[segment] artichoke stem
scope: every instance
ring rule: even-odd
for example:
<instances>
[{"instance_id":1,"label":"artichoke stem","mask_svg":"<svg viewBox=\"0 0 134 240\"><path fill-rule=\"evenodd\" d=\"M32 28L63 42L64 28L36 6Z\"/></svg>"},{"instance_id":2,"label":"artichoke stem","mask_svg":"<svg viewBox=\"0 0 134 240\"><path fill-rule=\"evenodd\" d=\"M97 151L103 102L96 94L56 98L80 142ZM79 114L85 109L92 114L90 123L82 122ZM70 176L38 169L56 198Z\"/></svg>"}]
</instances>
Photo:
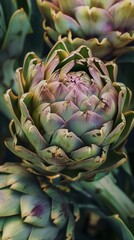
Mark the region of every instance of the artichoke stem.
<instances>
[{"instance_id":1,"label":"artichoke stem","mask_svg":"<svg viewBox=\"0 0 134 240\"><path fill-rule=\"evenodd\" d=\"M78 183L73 183L72 186L75 190L79 191L84 194L88 198L91 200L94 200L101 209L99 210L104 212L104 214L113 215L118 214L119 216L124 222L133 234L134 232L134 204L128 196L117 186L115 182L115 178L111 175L113 174L109 174L99 180L90 182L82 181Z\"/></svg>"}]
</instances>

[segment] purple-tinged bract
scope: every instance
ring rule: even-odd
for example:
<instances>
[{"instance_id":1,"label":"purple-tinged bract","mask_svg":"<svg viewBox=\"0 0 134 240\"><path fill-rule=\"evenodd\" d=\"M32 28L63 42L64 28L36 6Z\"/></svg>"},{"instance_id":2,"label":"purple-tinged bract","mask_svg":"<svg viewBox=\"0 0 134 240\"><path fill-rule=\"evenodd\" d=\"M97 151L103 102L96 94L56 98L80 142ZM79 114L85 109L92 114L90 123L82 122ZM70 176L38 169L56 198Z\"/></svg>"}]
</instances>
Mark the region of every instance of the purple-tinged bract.
<instances>
[{"instance_id":1,"label":"purple-tinged bract","mask_svg":"<svg viewBox=\"0 0 134 240\"><path fill-rule=\"evenodd\" d=\"M73 181L80 179L88 179L98 172L107 171L124 163L126 158L123 148L130 131L133 126L133 122L134 112L130 111L131 91L122 83L116 82L117 70L117 65L113 62L104 63L100 59L93 57L89 48L85 46L81 46L75 51L69 52L65 44L60 41L54 47L49 54L45 63L33 53L27 54L24 63L23 68L16 70L16 77L19 93L16 97L10 89L5 95L5 98L13 117L10 126L11 133L13 138L5 142L9 149L23 159L26 166L33 169L37 173L52 176L59 174L64 178Z\"/></svg>"}]
</instances>

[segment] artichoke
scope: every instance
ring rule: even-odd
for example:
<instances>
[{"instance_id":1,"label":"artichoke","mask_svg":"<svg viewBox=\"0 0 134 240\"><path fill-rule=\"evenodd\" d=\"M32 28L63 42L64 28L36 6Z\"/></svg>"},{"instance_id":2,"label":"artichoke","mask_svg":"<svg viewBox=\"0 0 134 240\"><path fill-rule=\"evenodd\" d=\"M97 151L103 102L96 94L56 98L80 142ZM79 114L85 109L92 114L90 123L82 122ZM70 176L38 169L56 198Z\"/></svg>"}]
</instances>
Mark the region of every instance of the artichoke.
<instances>
[{"instance_id":1,"label":"artichoke","mask_svg":"<svg viewBox=\"0 0 134 240\"><path fill-rule=\"evenodd\" d=\"M40 180L28 172L27 172L25 168L20 165L13 163L7 163L0 166L0 239L2 240L6 239L19 240L43 240L41 239L50 240L74 240L74 226L75 218L79 218L79 212L76 206L69 202L69 201L60 190L49 185L44 179Z\"/></svg>"},{"instance_id":2,"label":"artichoke","mask_svg":"<svg viewBox=\"0 0 134 240\"><path fill-rule=\"evenodd\" d=\"M23 68L19 68L16 72L16 79L18 86L18 97L9 89L5 95L5 99L10 110L13 118L10 124L11 138L7 139L6 144L9 149L18 156L24 159L24 165L32 169L36 173L55 177L58 173L64 181L75 181L81 179L88 179L98 172L108 171L113 168L117 167L126 161L126 155L123 151L123 147L134 123L134 112L129 110L129 106L131 98L131 91L122 83L116 82L117 68L116 64L112 62L103 63L100 59L93 57L89 48L85 46L81 46L75 51L69 52L66 46L63 42L59 41L50 52L45 63L32 52L27 54L25 58Z\"/></svg>"},{"instance_id":3,"label":"artichoke","mask_svg":"<svg viewBox=\"0 0 134 240\"><path fill-rule=\"evenodd\" d=\"M60 35L65 36L64 41L70 46L70 50L74 50L83 44L88 46L91 49L94 56L105 59L110 59L132 50L128 46L134 39L134 4L133 0L111 0L109 1L105 0L101 1L95 0L51 0L52 1L44 0L36 0L43 17L43 27L45 31L44 36L45 40L51 48L54 42L55 43Z\"/></svg>"}]
</instances>

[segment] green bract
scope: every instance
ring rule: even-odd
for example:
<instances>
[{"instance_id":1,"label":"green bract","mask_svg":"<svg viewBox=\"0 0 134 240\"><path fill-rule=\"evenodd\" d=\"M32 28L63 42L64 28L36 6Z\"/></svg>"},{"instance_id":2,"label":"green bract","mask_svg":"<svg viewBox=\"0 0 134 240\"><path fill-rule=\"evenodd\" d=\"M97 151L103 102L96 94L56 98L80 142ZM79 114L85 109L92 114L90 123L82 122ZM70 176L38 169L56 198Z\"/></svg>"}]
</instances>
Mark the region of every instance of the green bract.
<instances>
[{"instance_id":1,"label":"green bract","mask_svg":"<svg viewBox=\"0 0 134 240\"><path fill-rule=\"evenodd\" d=\"M13 117L10 126L11 133L13 138L6 142L9 149L23 159L26 166L41 174L52 175L60 174L64 178L73 181L80 179L88 179L98 172L107 171L124 163L127 157L123 151L123 146L133 125L134 112L129 110L129 106L131 98L131 91L122 83L116 82L117 68L116 64L112 62L103 63L100 59L93 57L89 48L85 46L81 46L75 51L69 52L64 43L58 42L49 54L45 63L33 53L27 54L24 63L23 68L16 70L16 79L18 86L18 96L15 96L11 90L6 91L5 98Z\"/></svg>"},{"instance_id":2,"label":"green bract","mask_svg":"<svg viewBox=\"0 0 134 240\"><path fill-rule=\"evenodd\" d=\"M80 46L84 44L91 48L93 55L102 58L110 59L123 53L130 51L131 48L125 47L134 40L134 4L133 0L105 0L101 1L95 0L54 0L36 0L39 8L42 14L44 19L43 26L45 31L44 36L46 42L51 46L55 43L60 35L65 36L64 40L70 47L71 50L77 49L79 45Z\"/></svg>"},{"instance_id":3,"label":"green bract","mask_svg":"<svg viewBox=\"0 0 134 240\"><path fill-rule=\"evenodd\" d=\"M14 77L14 70L16 62L16 58L18 58L22 52L24 46L24 42L26 38L27 34L31 32L30 16L31 14L31 1L27 0L23 1L17 0L0 0L0 111L9 116L7 110L6 112L5 103L3 97L3 93L10 87L14 85L13 81Z\"/></svg>"},{"instance_id":4,"label":"green bract","mask_svg":"<svg viewBox=\"0 0 134 240\"><path fill-rule=\"evenodd\" d=\"M26 3L23 3L18 0L0 0L0 66L6 60L16 57L22 52L23 47L25 38L27 34L27 33L31 31L30 21L28 15L30 15L31 8L31 4L29 0L23 1Z\"/></svg>"},{"instance_id":5,"label":"green bract","mask_svg":"<svg viewBox=\"0 0 134 240\"><path fill-rule=\"evenodd\" d=\"M79 212L77 208L73 206L73 203L69 203L68 199L64 195L60 190L48 185L44 178L39 180L34 176L27 172L25 168L21 166L14 163L7 163L0 167L0 239L2 240L6 239L19 240L43 240L41 239L50 240L64 240L62 239L70 240L74 240L74 226L75 218L79 218Z\"/></svg>"}]
</instances>

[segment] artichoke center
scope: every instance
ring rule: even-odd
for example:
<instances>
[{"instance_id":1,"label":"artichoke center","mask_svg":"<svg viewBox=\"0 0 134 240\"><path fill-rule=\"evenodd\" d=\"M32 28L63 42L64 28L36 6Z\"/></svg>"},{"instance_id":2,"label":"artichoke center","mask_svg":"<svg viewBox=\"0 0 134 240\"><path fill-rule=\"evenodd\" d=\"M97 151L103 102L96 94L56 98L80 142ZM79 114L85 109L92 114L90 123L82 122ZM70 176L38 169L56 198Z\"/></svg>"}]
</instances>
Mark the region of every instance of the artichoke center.
<instances>
[{"instance_id":1,"label":"artichoke center","mask_svg":"<svg viewBox=\"0 0 134 240\"><path fill-rule=\"evenodd\" d=\"M75 72L69 72L64 79L64 84L70 89L76 85L83 85L88 88L90 86L91 82L91 80L89 76L86 72L82 71L79 71Z\"/></svg>"}]
</instances>

